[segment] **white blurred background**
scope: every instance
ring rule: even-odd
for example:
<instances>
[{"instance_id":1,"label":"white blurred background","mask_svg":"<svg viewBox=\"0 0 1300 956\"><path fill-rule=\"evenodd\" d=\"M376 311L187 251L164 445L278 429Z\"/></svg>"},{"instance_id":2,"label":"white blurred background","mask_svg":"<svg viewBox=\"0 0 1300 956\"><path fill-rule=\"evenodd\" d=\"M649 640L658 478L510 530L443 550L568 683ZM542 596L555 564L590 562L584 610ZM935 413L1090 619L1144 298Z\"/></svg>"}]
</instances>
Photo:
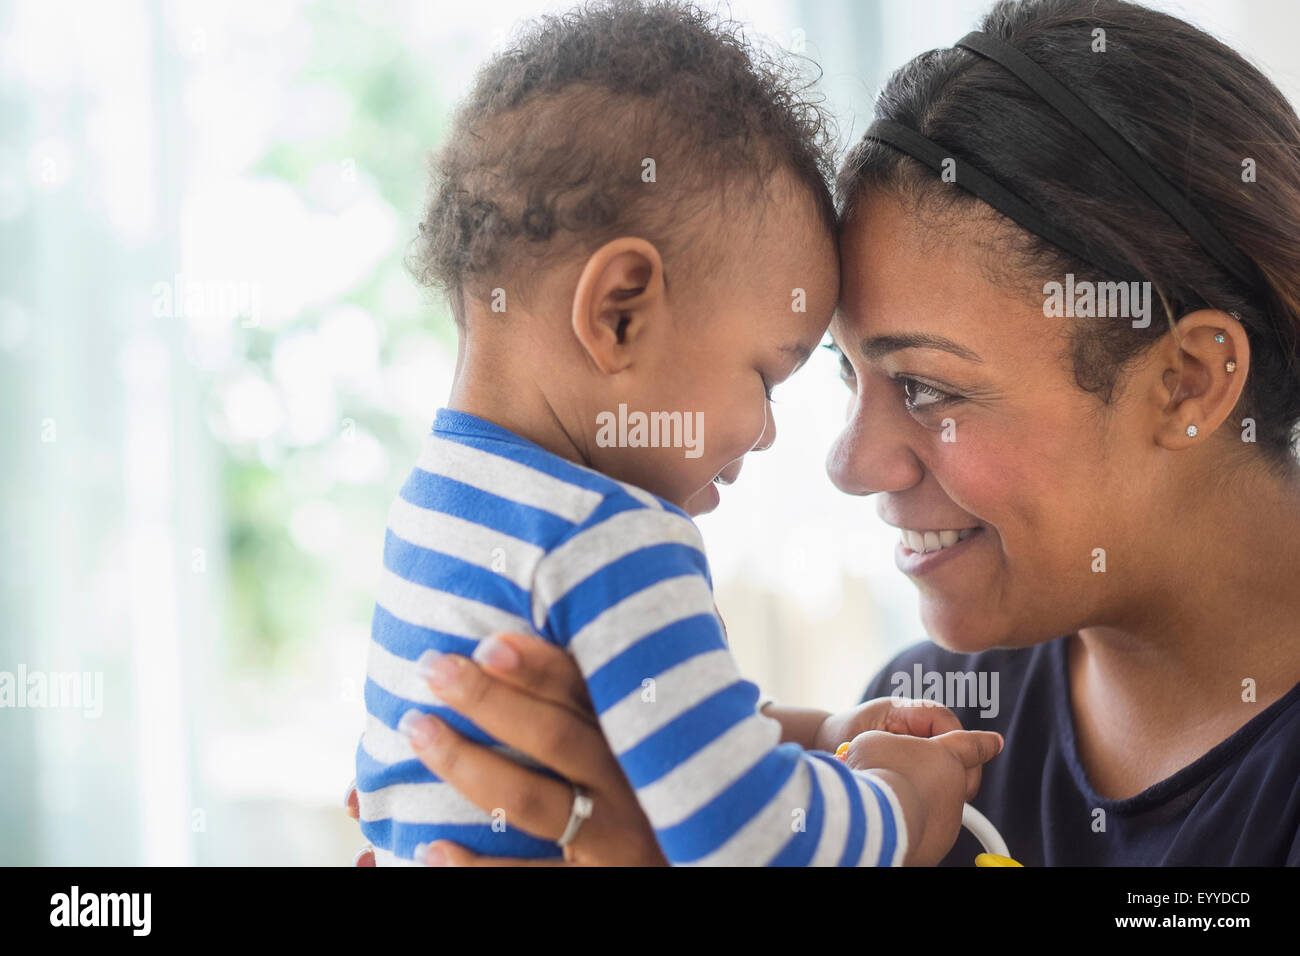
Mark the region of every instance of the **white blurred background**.
<instances>
[{"instance_id":1,"label":"white blurred background","mask_svg":"<svg viewBox=\"0 0 1300 956\"><path fill-rule=\"evenodd\" d=\"M0 864L346 864L362 839L341 808L363 715L360 688L387 508L449 387L455 340L445 307L419 291L400 263L420 216L427 156L476 67L524 18L570 5L542 0L494 0L465 4L355 0L215 2L0 0L0 396L3 400L0 671L102 673L102 710L0 707ZM747 673L779 700L838 708L854 703L874 672L897 650L922 638L913 588L893 566L894 535L875 518L873 504L836 493L822 467L848 398L826 353L777 391L778 445L751 460L717 512L701 520L731 641ZM823 86L849 144L868 123L873 94L889 71L922 50L950 44L975 24L987 0L738 0L727 9L770 43L799 47L824 67ZM1254 59L1295 100L1300 76L1293 48L1300 12L1289 0L1158 3L1209 29Z\"/></svg>"}]
</instances>

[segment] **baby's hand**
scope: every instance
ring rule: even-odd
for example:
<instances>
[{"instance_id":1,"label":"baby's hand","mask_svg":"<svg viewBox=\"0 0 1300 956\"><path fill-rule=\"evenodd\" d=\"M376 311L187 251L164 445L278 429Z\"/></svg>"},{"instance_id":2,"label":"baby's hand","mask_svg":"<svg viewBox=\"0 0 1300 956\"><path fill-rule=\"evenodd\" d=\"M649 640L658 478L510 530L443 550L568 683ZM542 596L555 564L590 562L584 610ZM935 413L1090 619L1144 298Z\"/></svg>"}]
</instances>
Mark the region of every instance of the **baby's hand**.
<instances>
[{"instance_id":1,"label":"baby's hand","mask_svg":"<svg viewBox=\"0 0 1300 956\"><path fill-rule=\"evenodd\" d=\"M927 738L964 728L953 711L936 703L893 696L887 696L869 700L851 709L827 716L817 732L813 749L835 752L841 743L852 740L863 733L874 730Z\"/></svg>"},{"instance_id":2,"label":"baby's hand","mask_svg":"<svg viewBox=\"0 0 1300 956\"><path fill-rule=\"evenodd\" d=\"M932 866L941 861L951 848L960 830L963 804L974 797L978 790L982 765L1002 750L1002 736L994 732L955 730L928 739L875 731L863 732L850 742L845 760L850 767L878 774L893 788L900 802L907 827L909 851L904 861L906 865Z\"/></svg>"}]
</instances>

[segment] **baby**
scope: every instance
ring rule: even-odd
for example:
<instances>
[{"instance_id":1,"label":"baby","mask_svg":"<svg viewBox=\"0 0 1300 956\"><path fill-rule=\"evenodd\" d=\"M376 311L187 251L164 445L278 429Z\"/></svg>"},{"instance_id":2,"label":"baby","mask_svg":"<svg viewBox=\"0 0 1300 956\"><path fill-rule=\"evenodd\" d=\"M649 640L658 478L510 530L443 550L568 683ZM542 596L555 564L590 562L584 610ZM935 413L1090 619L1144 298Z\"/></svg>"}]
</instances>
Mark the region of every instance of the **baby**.
<instances>
[{"instance_id":1,"label":"baby","mask_svg":"<svg viewBox=\"0 0 1300 956\"><path fill-rule=\"evenodd\" d=\"M613 2L542 21L482 70L439 155L417 263L422 280L446 289L457 321L459 352L453 389L391 511L364 690L368 719L356 756L360 817L380 865L418 862L427 843L444 838L493 856L552 857L563 849L479 810L416 761L403 730L419 713L434 713L468 737L521 759L434 698L422 674L437 653L467 654L497 631L533 632L566 649L582 670L603 731L671 864L895 865L913 861L928 828L959 817L976 737L989 754L999 749L996 735L956 732L932 739L908 738L906 766L856 744L846 765L826 753L855 734L856 711L838 715L759 704L758 688L740 677L717 616L703 543L691 516L717 506L720 486L735 481L746 453L772 445L771 389L802 365L827 328L839 292L834 208L827 190L823 117L781 66L751 50L736 33L689 6Z\"/></svg>"}]
</instances>

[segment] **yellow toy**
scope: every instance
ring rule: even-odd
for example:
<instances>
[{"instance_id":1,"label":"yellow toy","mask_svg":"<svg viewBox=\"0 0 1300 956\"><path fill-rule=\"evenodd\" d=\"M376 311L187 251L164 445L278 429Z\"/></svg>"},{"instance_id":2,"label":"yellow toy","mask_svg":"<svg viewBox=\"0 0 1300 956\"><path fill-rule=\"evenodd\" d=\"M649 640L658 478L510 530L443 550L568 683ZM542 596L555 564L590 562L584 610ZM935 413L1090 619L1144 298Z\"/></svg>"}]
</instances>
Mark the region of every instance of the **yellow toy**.
<instances>
[{"instance_id":1,"label":"yellow toy","mask_svg":"<svg viewBox=\"0 0 1300 956\"><path fill-rule=\"evenodd\" d=\"M996 829L987 818L970 804L964 804L962 815L962 826L973 834L986 851L975 857L975 867L1022 867L1022 865L1010 857L1004 840ZM846 760L849 742L842 742L834 753L837 759Z\"/></svg>"}]
</instances>

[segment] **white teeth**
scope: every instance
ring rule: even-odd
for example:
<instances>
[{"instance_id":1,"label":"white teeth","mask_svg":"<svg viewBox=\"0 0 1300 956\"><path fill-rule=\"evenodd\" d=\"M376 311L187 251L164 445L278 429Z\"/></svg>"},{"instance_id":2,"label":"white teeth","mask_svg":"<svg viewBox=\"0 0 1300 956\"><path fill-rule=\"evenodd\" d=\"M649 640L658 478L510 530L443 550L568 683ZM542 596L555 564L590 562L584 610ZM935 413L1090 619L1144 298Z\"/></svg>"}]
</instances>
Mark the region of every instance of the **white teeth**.
<instances>
[{"instance_id":1,"label":"white teeth","mask_svg":"<svg viewBox=\"0 0 1300 956\"><path fill-rule=\"evenodd\" d=\"M967 528L936 531L916 531L909 529L899 529L903 545L909 550L918 553L929 553L950 547L970 536L977 528Z\"/></svg>"}]
</instances>

